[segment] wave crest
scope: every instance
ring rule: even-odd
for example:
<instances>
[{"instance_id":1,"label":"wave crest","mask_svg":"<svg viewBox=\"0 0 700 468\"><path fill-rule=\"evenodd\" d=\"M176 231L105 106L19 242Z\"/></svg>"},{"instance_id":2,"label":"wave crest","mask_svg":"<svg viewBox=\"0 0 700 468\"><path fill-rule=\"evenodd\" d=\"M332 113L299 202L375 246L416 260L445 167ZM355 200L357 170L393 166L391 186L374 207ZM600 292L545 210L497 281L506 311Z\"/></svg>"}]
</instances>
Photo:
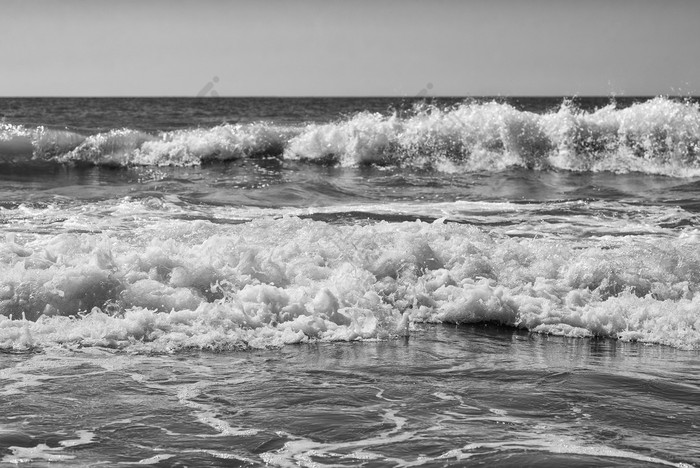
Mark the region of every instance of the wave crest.
<instances>
[{"instance_id":1,"label":"wave crest","mask_svg":"<svg viewBox=\"0 0 700 468\"><path fill-rule=\"evenodd\" d=\"M362 112L337 122L291 127L277 126L267 122L170 131L153 135L130 129L116 129L95 135L86 136L66 130L32 129L6 124L0 125L0 161L15 162L22 158L119 166L140 165L196 165L208 162L270 156L315 163L348 166L377 164L455 172L496 171L515 166L539 170L638 172L683 176L700 175L700 109L698 104L658 97L623 109L617 109L614 103L592 112L579 111L570 101L564 101L556 111L539 114L519 110L508 104L495 102L467 102L448 108L420 105L407 115Z\"/></svg>"}]
</instances>

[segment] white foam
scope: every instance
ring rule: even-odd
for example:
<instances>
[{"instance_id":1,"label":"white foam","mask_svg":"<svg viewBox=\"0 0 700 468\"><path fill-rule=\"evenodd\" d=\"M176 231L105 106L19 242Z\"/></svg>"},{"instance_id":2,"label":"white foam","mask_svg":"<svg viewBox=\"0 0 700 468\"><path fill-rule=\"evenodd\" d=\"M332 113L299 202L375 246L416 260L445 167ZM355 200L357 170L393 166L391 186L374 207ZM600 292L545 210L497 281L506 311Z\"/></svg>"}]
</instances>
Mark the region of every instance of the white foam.
<instances>
[{"instance_id":1,"label":"white foam","mask_svg":"<svg viewBox=\"0 0 700 468\"><path fill-rule=\"evenodd\" d=\"M581 111L565 100L557 111L538 114L519 110L508 104L493 102L467 102L448 108L421 105L405 116L363 112L335 122L297 127L280 126L265 122L178 130L151 134L131 129L115 129L86 137L75 132L23 127L6 123L0 124L0 161L28 160L30 156L62 162L81 162L100 165L162 165L191 166L214 160L224 161L259 156L282 156L287 159L353 166L371 164L426 168L448 172L499 171L510 167L580 171L638 172L683 177L700 176L700 104L658 97L623 109L617 109L614 103L592 112Z\"/></svg>"},{"instance_id":2,"label":"white foam","mask_svg":"<svg viewBox=\"0 0 700 468\"><path fill-rule=\"evenodd\" d=\"M163 133L160 138L143 143L131 161L135 164L144 165L175 165L179 166L198 165L205 161L216 160L231 160L260 155L276 155L281 153L288 134L293 130L283 127L275 127L264 123L243 125L223 125L209 129L183 130Z\"/></svg>"},{"instance_id":3,"label":"white foam","mask_svg":"<svg viewBox=\"0 0 700 468\"><path fill-rule=\"evenodd\" d=\"M469 444L460 449L455 449L440 455L437 459L453 459L462 460L478 456L479 450L488 449L496 449L504 451L528 451L537 450L557 454L580 455L598 457L616 458L634 460L638 462L651 463L680 468L688 468L692 466L684 463L676 463L662 459L639 454L631 451L618 449L599 444L586 444L572 437L561 436L553 437L548 434L539 434L531 437L513 441Z\"/></svg>"},{"instance_id":4,"label":"white foam","mask_svg":"<svg viewBox=\"0 0 700 468\"><path fill-rule=\"evenodd\" d=\"M489 232L470 226L439 221L341 226L293 217L263 218L236 225L176 219L181 206L145 201L93 207L99 215L92 219L89 211L55 209L70 227L76 222L92 222L97 232L78 234L61 230L59 221L51 232L10 237L0 244L0 345L4 348L86 345L164 351L190 347L218 349L277 346L311 340L384 339L409 333L409 321L465 323L491 321L544 333L574 336L601 336L671 345L683 348L700 348L700 324L697 319L700 255L693 235L673 235L658 228L623 238L602 236L578 240L554 234L538 238L504 236L506 230ZM53 220L54 208L13 213L42 225L42 215ZM476 205L469 209L510 213L508 203L491 207ZM638 223L658 214L650 208ZM225 213L213 209L212 218Z\"/></svg>"},{"instance_id":5,"label":"white foam","mask_svg":"<svg viewBox=\"0 0 700 468\"><path fill-rule=\"evenodd\" d=\"M25 447L11 446L6 448L13 453L3 457L0 461L17 465L27 463L31 463L38 460L42 460L48 462L63 462L75 459L75 456L62 453L64 449L92 443L95 434L89 431L83 430L77 432L77 438L64 440L59 441L60 447L50 447L45 444L38 444L33 447Z\"/></svg>"},{"instance_id":6,"label":"white foam","mask_svg":"<svg viewBox=\"0 0 700 468\"><path fill-rule=\"evenodd\" d=\"M476 171L496 171L515 166L541 169L554 168L579 171L639 172L687 177L700 174L697 157L700 153L700 109L698 104L674 101L661 97L620 110L612 104L593 112L581 112L565 100L558 112L538 114L518 110L507 104L493 102L481 103L467 103L447 109L424 106L408 117L386 116L361 112L348 120L326 125L311 125L290 141L285 151L286 158L337 162L345 166L373 163L426 167L449 172Z\"/></svg>"},{"instance_id":7,"label":"white foam","mask_svg":"<svg viewBox=\"0 0 700 468\"><path fill-rule=\"evenodd\" d=\"M93 164L123 166L128 165L131 163L136 152L144 143L154 138L154 137L144 132L123 128L125 129L114 129L107 132L89 136L76 148L70 152L59 157L57 161L64 162L84 162Z\"/></svg>"},{"instance_id":8,"label":"white foam","mask_svg":"<svg viewBox=\"0 0 700 468\"><path fill-rule=\"evenodd\" d=\"M258 431L254 429L234 427L227 422L217 416L216 410L205 404L192 401L209 384L202 384L201 382L194 384L182 386L179 390L177 396L180 403L194 410L198 421L214 429L222 436L247 436L256 434Z\"/></svg>"}]
</instances>

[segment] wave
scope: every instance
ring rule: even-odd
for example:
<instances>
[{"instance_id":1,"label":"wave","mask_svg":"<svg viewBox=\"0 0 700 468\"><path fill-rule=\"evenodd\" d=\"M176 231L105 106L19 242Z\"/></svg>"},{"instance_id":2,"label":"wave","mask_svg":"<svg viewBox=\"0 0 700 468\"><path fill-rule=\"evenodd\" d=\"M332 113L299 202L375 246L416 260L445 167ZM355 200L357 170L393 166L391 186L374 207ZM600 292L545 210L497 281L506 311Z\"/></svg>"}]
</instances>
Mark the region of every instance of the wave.
<instances>
[{"instance_id":1,"label":"wave","mask_svg":"<svg viewBox=\"0 0 700 468\"><path fill-rule=\"evenodd\" d=\"M384 339L409 335L415 323L496 323L537 332L579 337L595 336L664 344L686 349L700 349L700 250L694 233L667 236L662 243L657 236L608 237L582 242L566 242L561 238L516 238L462 224L435 222L378 223L346 226L287 216L279 219L261 218L246 223L221 225L209 222L147 217L137 228L88 233L71 232L30 236L20 243L11 237L0 244L0 349L17 349L57 346L103 346L151 351L170 351L186 348L221 349L256 348L318 340ZM117 208L125 214L145 209L134 201Z\"/></svg>"},{"instance_id":2,"label":"wave","mask_svg":"<svg viewBox=\"0 0 700 468\"><path fill-rule=\"evenodd\" d=\"M145 165L170 165L183 166L256 157L276 157L315 163L353 166L369 164L390 165L452 172L497 171L516 166L539 170L556 169L575 171L641 172L685 177L700 175L700 108L698 104L658 97L623 109L617 109L614 103L592 112L579 111L570 101L564 101L556 111L539 114L518 110L509 104L493 102L467 102L448 108L420 105L407 115L362 112L337 122L299 126L279 126L264 122L241 125L225 124L217 127L169 131L152 134L130 129L116 129L94 135L85 135L67 130L54 130L41 127L32 129L5 123L0 125L0 162L15 163L30 159L55 162L118 166Z\"/></svg>"}]
</instances>

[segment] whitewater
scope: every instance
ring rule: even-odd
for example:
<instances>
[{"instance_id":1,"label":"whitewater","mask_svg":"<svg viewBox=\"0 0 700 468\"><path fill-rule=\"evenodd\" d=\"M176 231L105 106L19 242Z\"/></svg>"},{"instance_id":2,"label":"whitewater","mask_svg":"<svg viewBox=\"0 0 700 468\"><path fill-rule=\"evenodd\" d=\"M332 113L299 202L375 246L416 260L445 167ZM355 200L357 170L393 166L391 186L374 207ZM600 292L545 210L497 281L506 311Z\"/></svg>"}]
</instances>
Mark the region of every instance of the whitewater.
<instances>
[{"instance_id":1,"label":"whitewater","mask_svg":"<svg viewBox=\"0 0 700 468\"><path fill-rule=\"evenodd\" d=\"M418 102L407 112L382 113L365 111L333 122L279 125L266 121L237 124L225 123L213 127L177 129L156 132L127 127L92 133L40 126L34 127L4 122L0 127L0 152L5 163L24 163L30 161L116 166L184 166L246 158L272 157L346 166L374 164L435 169L448 172L461 171L498 170L516 166L538 169L562 169L576 171L640 172L684 176L697 175L697 156L700 151L700 109L695 102L656 98L618 110L615 102L590 112L579 110L569 101L563 101L558 109L542 114L517 109L506 102L467 102L444 107Z\"/></svg>"},{"instance_id":2,"label":"whitewater","mask_svg":"<svg viewBox=\"0 0 700 468\"><path fill-rule=\"evenodd\" d=\"M122 464L169 466L461 466L473 464L524 465L698 466L700 428L700 106L695 98L552 98L122 98L2 98L0 107L0 465L83 466Z\"/></svg>"}]
</instances>

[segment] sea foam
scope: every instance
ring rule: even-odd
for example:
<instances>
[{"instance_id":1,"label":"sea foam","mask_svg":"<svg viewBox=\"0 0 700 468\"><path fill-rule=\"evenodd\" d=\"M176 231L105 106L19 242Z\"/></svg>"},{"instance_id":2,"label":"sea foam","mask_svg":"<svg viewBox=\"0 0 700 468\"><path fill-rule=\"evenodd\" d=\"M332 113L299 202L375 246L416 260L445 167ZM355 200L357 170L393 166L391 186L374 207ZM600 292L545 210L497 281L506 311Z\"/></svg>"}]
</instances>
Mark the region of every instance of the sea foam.
<instances>
[{"instance_id":1,"label":"sea foam","mask_svg":"<svg viewBox=\"0 0 700 468\"><path fill-rule=\"evenodd\" d=\"M700 257L696 238L684 235L658 242L658 237L637 236L623 243L607 236L578 243L556 238L520 238L444 221L335 225L295 217L261 218L237 226L160 217L128 230L116 229L90 233L47 233L8 239L0 245L0 348L20 349L49 346L95 345L148 350L174 350L188 347L218 349L277 346L311 340L383 339L410 334L410 322L493 323L566 336L597 336L665 344L688 349L700 349L699 287ZM119 209L136 213L145 208L137 202L124 202Z\"/></svg>"}]
</instances>

